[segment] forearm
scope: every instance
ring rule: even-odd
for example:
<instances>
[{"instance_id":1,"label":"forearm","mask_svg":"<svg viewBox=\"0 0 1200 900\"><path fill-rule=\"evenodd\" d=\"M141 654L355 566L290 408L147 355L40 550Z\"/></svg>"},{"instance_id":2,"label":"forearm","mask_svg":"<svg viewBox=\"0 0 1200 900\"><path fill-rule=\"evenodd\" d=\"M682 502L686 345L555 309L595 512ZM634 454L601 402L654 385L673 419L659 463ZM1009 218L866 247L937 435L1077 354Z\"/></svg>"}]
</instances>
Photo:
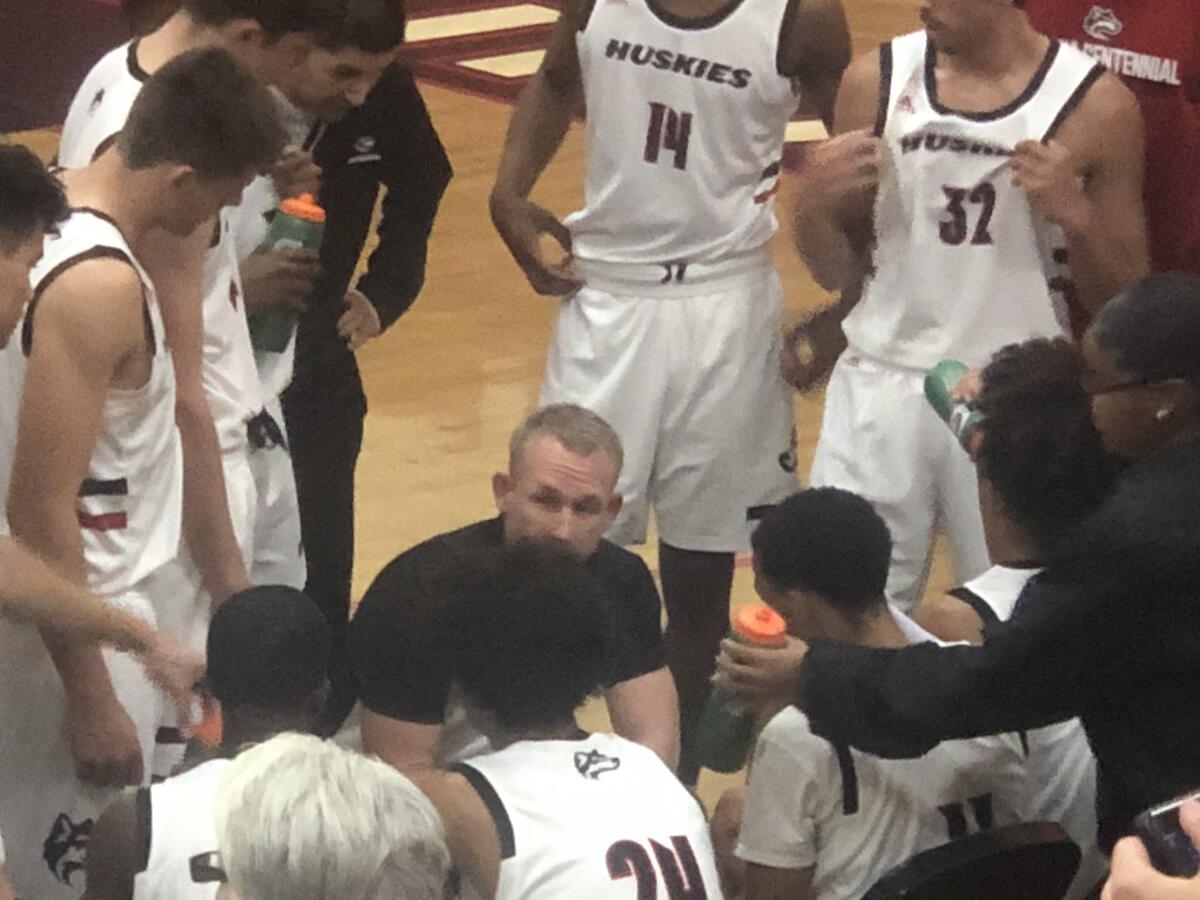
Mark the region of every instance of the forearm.
<instances>
[{"instance_id":1,"label":"forearm","mask_svg":"<svg viewBox=\"0 0 1200 900\"><path fill-rule=\"evenodd\" d=\"M0 537L0 612L13 620L30 623L74 637L113 645L119 649L138 653L147 651L152 642L154 633L147 622L90 594L86 589L64 578L52 569L39 557L11 539Z\"/></svg>"},{"instance_id":2,"label":"forearm","mask_svg":"<svg viewBox=\"0 0 1200 900\"><path fill-rule=\"evenodd\" d=\"M576 101L571 91L555 86L546 72L539 72L522 91L511 118L496 179L492 191L493 196L513 196L527 198L537 180L559 148L568 130Z\"/></svg>"},{"instance_id":3,"label":"forearm","mask_svg":"<svg viewBox=\"0 0 1200 900\"><path fill-rule=\"evenodd\" d=\"M184 470L183 522L185 538L193 560L199 570L205 589L218 606L231 594L250 586L230 517L219 443L211 415L203 397L194 399L181 397L177 409L177 421L182 441Z\"/></svg>"},{"instance_id":4,"label":"forearm","mask_svg":"<svg viewBox=\"0 0 1200 900\"><path fill-rule=\"evenodd\" d=\"M1078 300L1092 315L1130 283L1148 272L1149 264L1144 235L1132 236L1097 220L1097 216L1089 215L1074 225L1064 228L1072 278Z\"/></svg>"},{"instance_id":5,"label":"forearm","mask_svg":"<svg viewBox=\"0 0 1200 900\"><path fill-rule=\"evenodd\" d=\"M869 263L865 252L856 246L839 220L836 210L816 199L802 187L797 199L794 220L794 237L796 248L813 277L822 288L831 291L843 291L863 278L868 268Z\"/></svg>"}]
</instances>

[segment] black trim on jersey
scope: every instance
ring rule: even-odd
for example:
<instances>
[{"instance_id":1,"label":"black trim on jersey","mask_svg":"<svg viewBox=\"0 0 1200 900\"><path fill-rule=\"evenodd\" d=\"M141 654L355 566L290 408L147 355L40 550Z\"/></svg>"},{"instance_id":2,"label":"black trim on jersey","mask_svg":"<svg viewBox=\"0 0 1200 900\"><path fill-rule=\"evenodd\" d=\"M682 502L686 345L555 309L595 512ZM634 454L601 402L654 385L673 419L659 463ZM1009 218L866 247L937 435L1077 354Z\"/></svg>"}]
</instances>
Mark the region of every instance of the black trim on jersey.
<instances>
[{"instance_id":1,"label":"black trim on jersey","mask_svg":"<svg viewBox=\"0 0 1200 900\"><path fill-rule=\"evenodd\" d=\"M699 18L680 17L664 9L654 0L645 0L647 7L653 15L666 25L682 30L692 31L703 30L714 27L722 23L741 7L743 0L731 0L727 5L707 16Z\"/></svg>"},{"instance_id":2,"label":"black trim on jersey","mask_svg":"<svg viewBox=\"0 0 1200 900\"><path fill-rule=\"evenodd\" d=\"M151 849L152 825L152 801L150 787L139 787L134 795L135 813L134 833L132 845L135 855L135 862L134 874L147 872Z\"/></svg>"},{"instance_id":3,"label":"black trim on jersey","mask_svg":"<svg viewBox=\"0 0 1200 900\"><path fill-rule=\"evenodd\" d=\"M117 131L100 141L93 152L91 158L91 162L95 161L116 143L120 133L121 132Z\"/></svg>"},{"instance_id":4,"label":"black trim on jersey","mask_svg":"<svg viewBox=\"0 0 1200 900\"><path fill-rule=\"evenodd\" d=\"M140 40L134 40L129 44L126 58L128 70L131 76L140 82L146 82L150 77L150 73L146 72L139 62L137 56L137 50Z\"/></svg>"},{"instance_id":5,"label":"black trim on jersey","mask_svg":"<svg viewBox=\"0 0 1200 900\"><path fill-rule=\"evenodd\" d=\"M859 790L856 770L849 746L845 743L837 742L833 746L837 756L842 778L842 799L843 815L855 815L859 810Z\"/></svg>"},{"instance_id":6,"label":"black trim on jersey","mask_svg":"<svg viewBox=\"0 0 1200 900\"><path fill-rule=\"evenodd\" d=\"M462 775L476 792L484 803L494 823L499 841L501 859L509 859L515 856L515 839L511 820L501 799L490 782L483 773L466 763L460 763L452 766L451 770Z\"/></svg>"},{"instance_id":7,"label":"black trim on jersey","mask_svg":"<svg viewBox=\"0 0 1200 900\"><path fill-rule=\"evenodd\" d=\"M890 42L885 42L880 45L879 52L879 67L880 71L876 118L873 133L875 137L882 137L887 122L891 83L893 75L893 49Z\"/></svg>"},{"instance_id":8,"label":"black trim on jersey","mask_svg":"<svg viewBox=\"0 0 1200 900\"><path fill-rule=\"evenodd\" d=\"M759 180L766 180L778 176L781 170L781 161L777 160L765 168Z\"/></svg>"},{"instance_id":9,"label":"black trim on jersey","mask_svg":"<svg viewBox=\"0 0 1200 900\"><path fill-rule=\"evenodd\" d=\"M933 40L927 39L925 66L925 88L931 105L939 114L956 116L970 121L982 122L999 120L1014 113L1031 100L1041 87L1057 56L1061 45L1058 40L1051 40L1042 60L1030 81L1018 97L999 109L983 112L975 112L952 109L941 104L938 98L936 75L937 49Z\"/></svg>"},{"instance_id":10,"label":"black trim on jersey","mask_svg":"<svg viewBox=\"0 0 1200 900\"><path fill-rule=\"evenodd\" d=\"M115 479L84 479L79 489L78 496L83 497L106 496L124 496L129 494L128 480L124 477Z\"/></svg>"},{"instance_id":11,"label":"black trim on jersey","mask_svg":"<svg viewBox=\"0 0 1200 900\"><path fill-rule=\"evenodd\" d=\"M132 268L133 264L128 254L119 248L96 245L55 265L38 283L28 303L22 327L21 344L23 355L28 356L32 350L33 323L36 306L47 288L61 275L67 270L77 264L95 259L106 258L115 259L128 263Z\"/></svg>"},{"instance_id":12,"label":"black trim on jersey","mask_svg":"<svg viewBox=\"0 0 1200 900\"><path fill-rule=\"evenodd\" d=\"M1051 139L1065 120L1076 110L1088 92L1095 83L1106 71L1102 63L1096 63L1073 92L1055 118L1048 129L1042 140L1043 144Z\"/></svg>"},{"instance_id":13,"label":"black trim on jersey","mask_svg":"<svg viewBox=\"0 0 1200 900\"><path fill-rule=\"evenodd\" d=\"M583 0L579 12L579 21L577 27L577 32L582 33L586 28L595 7L596 0Z\"/></svg>"}]
</instances>

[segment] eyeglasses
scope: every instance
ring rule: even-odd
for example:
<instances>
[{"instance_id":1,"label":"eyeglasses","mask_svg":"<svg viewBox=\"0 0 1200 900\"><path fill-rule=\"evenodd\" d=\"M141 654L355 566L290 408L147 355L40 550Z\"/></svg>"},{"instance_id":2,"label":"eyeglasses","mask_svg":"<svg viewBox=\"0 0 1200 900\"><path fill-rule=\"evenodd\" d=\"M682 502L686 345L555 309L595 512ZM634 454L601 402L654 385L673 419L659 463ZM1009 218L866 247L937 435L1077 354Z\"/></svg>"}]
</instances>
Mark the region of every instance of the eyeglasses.
<instances>
[{"instance_id":1,"label":"eyeglasses","mask_svg":"<svg viewBox=\"0 0 1200 900\"><path fill-rule=\"evenodd\" d=\"M189 866L191 881L196 884L219 883L226 883L228 879L223 867L219 852L213 851L192 856L189 860Z\"/></svg>"}]
</instances>

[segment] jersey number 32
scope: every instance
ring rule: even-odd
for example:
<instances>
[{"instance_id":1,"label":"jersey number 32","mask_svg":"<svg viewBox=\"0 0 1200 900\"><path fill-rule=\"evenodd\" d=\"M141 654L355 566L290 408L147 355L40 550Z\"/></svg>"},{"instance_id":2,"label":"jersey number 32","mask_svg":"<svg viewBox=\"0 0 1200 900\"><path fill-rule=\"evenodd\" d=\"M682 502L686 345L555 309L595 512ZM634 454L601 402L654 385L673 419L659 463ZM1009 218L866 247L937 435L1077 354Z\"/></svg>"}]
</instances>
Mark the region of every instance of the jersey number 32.
<instances>
[{"instance_id":1,"label":"jersey number 32","mask_svg":"<svg viewBox=\"0 0 1200 900\"><path fill-rule=\"evenodd\" d=\"M636 880L637 900L658 900L660 884L664 888L667 900L707 900L707 894L694 852L687 837L675 836L670 839L671 848L652 839L648 841L649 852L643 844L630 840L619 841L610 846L605 857L610 878L616 880L632 877Z\"/></svg>"}]
</instances>

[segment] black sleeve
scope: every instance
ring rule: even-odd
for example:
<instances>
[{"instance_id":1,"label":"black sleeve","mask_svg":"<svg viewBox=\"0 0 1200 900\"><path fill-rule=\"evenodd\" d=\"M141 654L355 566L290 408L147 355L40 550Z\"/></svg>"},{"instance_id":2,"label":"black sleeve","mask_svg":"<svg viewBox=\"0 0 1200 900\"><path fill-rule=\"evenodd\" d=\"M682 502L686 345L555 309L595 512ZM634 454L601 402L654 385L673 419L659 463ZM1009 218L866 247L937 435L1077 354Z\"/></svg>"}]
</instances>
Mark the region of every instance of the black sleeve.
<instances>
[{"instance_id":1,"label":"black sleeve","mask_svg":"<svg viewBox=\"0 0 1200 900\"><path fill-rule=\"evenodd\" d=\"M419 547L398 557L382 571L365 594L350 624L348 641L361 701L372 712L398 720L428 724L440 724L443 720L451 680L449 650L438 610L432 607L424 590L419 560L409 556L423 549Z\"/></svg>"},{"instance_id":2,"label":"black sleeve","mask_svg":"<svg viewBox=\"0 0 1200 900\"><path fill-rule=\"evenodd\" d=\"M379 243L368 259L367 269L356 286L373 304L385 329L391 326L414 302L424 282L428 240L443 193L452 176L451 165L410 72L404 67L397 65L390 68L373 92L388 137L381 147L383 183L386 189L378 232Z\"/></svg>"},{"instance_id":3,"label":"black sleeve","mask_svg":"<svg viewBox=\"0 0 1200 900\"><path fill-rule=\"evenodd\" d=\"M616 631L613 664L607 685L609 687L661 669L667 663L662 631L662 605L658 590L652 577L644 562L633 554L628 554L623 563L620 580L614 578L608 594L613 603Z\"/></svg>"},{"instance_id":4,"label":"black sleeve","mask_svg":"<svg viewBox=\"0 0 1200 900\"><path fill-rule=\"evenodd\" d=\"M1035 728L1078 715L1087 705L1095 660L1102 660L1121 618L1111 606L1123 591L1099 577L1083 582L1042 577L1027 586L1018 610L1010 620L987 628L983 647L925 644L899 649L879 649L814 641L801 669L797 703L807 715L815 733L883 757L921 756L940 741Z\"/></svg>"}]
</instances>

